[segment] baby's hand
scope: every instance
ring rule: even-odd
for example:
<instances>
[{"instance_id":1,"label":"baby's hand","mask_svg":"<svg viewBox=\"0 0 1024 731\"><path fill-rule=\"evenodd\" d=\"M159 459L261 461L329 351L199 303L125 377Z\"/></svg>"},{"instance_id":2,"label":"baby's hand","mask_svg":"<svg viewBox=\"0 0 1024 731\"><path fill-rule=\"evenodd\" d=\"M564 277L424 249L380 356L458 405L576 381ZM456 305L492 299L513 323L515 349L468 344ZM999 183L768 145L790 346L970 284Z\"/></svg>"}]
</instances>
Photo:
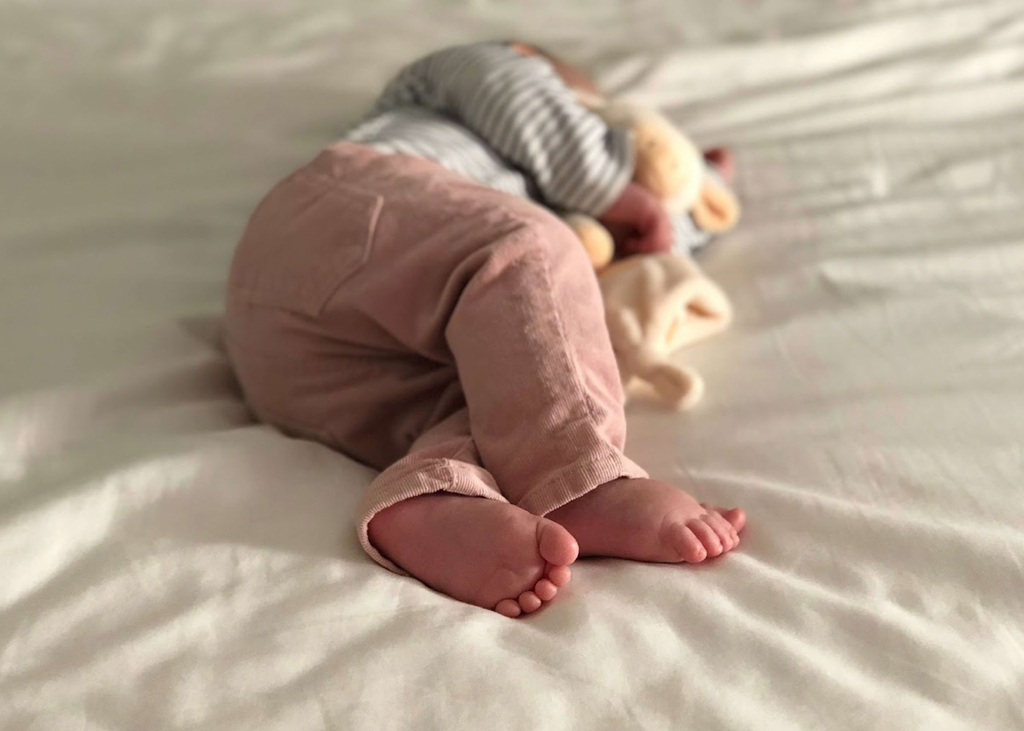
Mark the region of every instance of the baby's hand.
<instances>
[{"instance_id":1,"label":"baby's hand","mask_svg":"<svg viewBox=\"0 0 1024 731\"><path fill-rule=\"evenodd\" d=\"M670 218L662 203L657 197L641 186L631 182L620 197L598 220L608 229L616 243L616 254L621 257L636 254L668 252L672 250L674 233Z\"/></svg>"}]
</instances>

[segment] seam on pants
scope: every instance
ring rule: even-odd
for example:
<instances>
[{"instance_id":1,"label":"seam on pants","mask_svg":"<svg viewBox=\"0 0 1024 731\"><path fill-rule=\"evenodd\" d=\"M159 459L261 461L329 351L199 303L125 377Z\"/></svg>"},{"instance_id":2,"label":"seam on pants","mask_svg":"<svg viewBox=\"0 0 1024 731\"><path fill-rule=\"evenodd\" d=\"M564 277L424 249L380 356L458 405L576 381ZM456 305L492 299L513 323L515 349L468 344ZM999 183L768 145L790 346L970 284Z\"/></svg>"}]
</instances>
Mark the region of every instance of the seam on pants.
<instances>
[{"instance_id":1,"label":"seam on pants","mask_svg":"<svg viewBox=\"0 0 1024 731\"><path fill-rule=\"evenodd\" d=\"M606 482L623 477L635 478L640 477L649 477L648 473L610 444L603 440L597 449L591 450L588 456L582 457L560 468L549 479L530 490L516 504L532 513L538 509L537 502L553 502L554 506L545 508L545 513L581 496ZM539 500L538 496L549 498L549 500Z\"/></svg>"},{"instance_id":2,"label":"seam on pants","mask_svg":"<svg viewBox=\"0 0 1024 731\"><path fill-rule=\"evenodd\" d=\"M474 443L473 437L470 435L465 438L458 448L449 459L452 460L461 462L470 463L469 460L460 459L460 456L467 452L467 446ZM473 463L477 466L476 462Z\"/></svg>"},{"instance_id":3,"label":"seam on pants","mask_svg":"<svg viewBox=\"0 0 1024 731\"><path fill-rule=\"evenodd\" d=\"M545 291L549 300L550 308L561 345L560 351L566 361L573 376L573 383L579 395L583 402L591 422L596 422L596 407L588 390L584 387L582 373L575 352L570 352L567 335L560 314L554 305L553 288L553 278L547 258L542 256L541 260L542 270L545 281ZM532 225L529 230L535 235L540 235Z\"/></svg>"},{"instance_id":4,"label":"seam on pants","mask_svg":"<svg viewBox=\"0 0 1024 731\"><path fill-rule=\"evenodd\" d=\"M529 512L539 515L544 515L591 491L606 482L629 475L622 458L612 450L611 452L578 460L558 471L552 479L530 491L516 504ZM586 474L602 475L594 478L599 481L584 488L569 489ZM542 508L534 503L550 503ZM546 500L538 500L537 496L543 496Z\"/></svg>"}]
</instances>

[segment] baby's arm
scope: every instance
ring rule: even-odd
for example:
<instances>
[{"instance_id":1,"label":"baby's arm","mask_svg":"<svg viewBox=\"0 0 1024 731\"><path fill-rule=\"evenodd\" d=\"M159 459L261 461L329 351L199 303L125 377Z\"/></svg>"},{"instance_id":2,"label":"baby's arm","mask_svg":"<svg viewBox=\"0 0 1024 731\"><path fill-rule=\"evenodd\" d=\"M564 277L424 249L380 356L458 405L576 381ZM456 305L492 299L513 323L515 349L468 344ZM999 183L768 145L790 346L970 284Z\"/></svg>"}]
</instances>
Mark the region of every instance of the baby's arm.
<instances>
[{"instance_id":1,"label":"baby's arm","mask_svg":"<svg viewBox=\"0 0 1024 731\"><path fill-rule=\"evenodd\" d=\"M385 90L376 108L380 111L411 104L420 105L452 117L483 139L500 156L529 175L545 204L557 210L582 212L600 218L622 198L633 174L633 149L629 132L610 128L598 117L581 106L550 63L540 56L521 55L510 44L490 43L451 48L436 52L406 67ZM626 194L621 213L640 210L635 195ZM639 229L640 219L631 221Z\"/></svg>"}]
</instances>

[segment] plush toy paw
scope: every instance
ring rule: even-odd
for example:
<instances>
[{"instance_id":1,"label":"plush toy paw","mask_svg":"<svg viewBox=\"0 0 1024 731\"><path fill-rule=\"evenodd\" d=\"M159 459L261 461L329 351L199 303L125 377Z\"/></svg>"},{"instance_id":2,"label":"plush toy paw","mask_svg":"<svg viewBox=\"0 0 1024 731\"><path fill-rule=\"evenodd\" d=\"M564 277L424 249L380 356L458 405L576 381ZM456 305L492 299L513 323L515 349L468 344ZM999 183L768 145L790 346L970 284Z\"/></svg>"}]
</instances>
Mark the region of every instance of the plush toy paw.
<instances>
[{"instance_id":1,"label":"plush toy paw","mask_svg":"<svg viewBox=\"0 0 1024 731\"><path fill-rule=\"evenodd\" d=\"M705 387L703 379L697 372L690 368L677 366L667 362L650 367L641 377L652 386L664 402L671 406L683 410L692 408L703 398Z\"/></svg>"},{"instance_id":2,"label":"plush toy paw","mask_svg":"<svg viewBox=\"0 0 1024 731\"><path fill-rule=\"evenodd\" d=\"M615 248L613 238L606 228L599 222L591 217L580 214L571 214L564 219L580 240L589 259L595 270L600 270L606 267L614 258Z\"/></svg>"}]
</instances>

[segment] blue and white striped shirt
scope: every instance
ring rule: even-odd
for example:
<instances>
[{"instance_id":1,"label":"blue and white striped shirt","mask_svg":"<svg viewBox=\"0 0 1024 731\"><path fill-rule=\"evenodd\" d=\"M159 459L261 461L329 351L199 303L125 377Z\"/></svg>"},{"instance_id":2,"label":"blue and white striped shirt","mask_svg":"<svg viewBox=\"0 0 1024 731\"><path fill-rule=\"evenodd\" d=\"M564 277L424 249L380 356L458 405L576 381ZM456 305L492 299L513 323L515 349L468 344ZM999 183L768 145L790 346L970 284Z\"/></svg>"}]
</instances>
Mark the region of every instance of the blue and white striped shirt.
<instances>
[{"instance_id":1,"label":"blue and white striped shirt","mask_svg":"<svg viewBox=\"0 0 1024 731\"><path fill-rule=\"evenodd\" d=\"M486 186L538 201L552 209L600 216L618 199L633 176L634 158L630 132L613 128L581 105L544 57L521 55L508 43L481 43L443 49L405 66L386 87L369 116L344 135L344 139L391 153L404 153L429 159Z\"/></svg>"}]
</instances>

